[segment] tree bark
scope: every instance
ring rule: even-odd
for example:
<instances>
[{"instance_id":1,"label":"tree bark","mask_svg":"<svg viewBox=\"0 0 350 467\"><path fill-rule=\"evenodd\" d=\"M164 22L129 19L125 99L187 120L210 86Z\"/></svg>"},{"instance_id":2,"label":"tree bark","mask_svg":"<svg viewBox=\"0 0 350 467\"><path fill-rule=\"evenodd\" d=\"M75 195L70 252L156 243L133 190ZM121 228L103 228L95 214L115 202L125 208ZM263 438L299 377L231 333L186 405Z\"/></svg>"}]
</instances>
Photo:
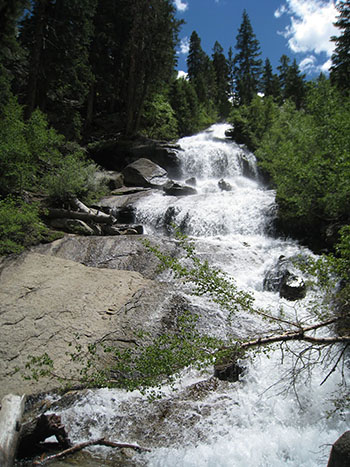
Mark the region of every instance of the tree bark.
<instances>
[{"instance_id":1,"label":"tree bark","mask_svg":"<svg viewBox=\"0 0 350 467\"><path fill-rule=\"evenodd\" d=\"M12 467L15 459L19 437L20 425L24 409L25 399L25 395L19 396L8 394L2 400L2 406L0 412L0 463L1 467Z\"/></svg>"},{"instance_id":2,"label":"tree bark","mask_svg":"<svg viewBox=\"0 0 350 467\"><path fill-rule=\"evenodd\" d=\"M49 208L48 211L48 217L51 219L59 219L57 218L64 219L62 218L71 219L78 219L84 221L89 221L94 222L100 224L107 224L112 225L116 220L114 217L101 212L97 213L91 210L88 212L82 212L53 208Z\"/></svg>"}]
</instances>

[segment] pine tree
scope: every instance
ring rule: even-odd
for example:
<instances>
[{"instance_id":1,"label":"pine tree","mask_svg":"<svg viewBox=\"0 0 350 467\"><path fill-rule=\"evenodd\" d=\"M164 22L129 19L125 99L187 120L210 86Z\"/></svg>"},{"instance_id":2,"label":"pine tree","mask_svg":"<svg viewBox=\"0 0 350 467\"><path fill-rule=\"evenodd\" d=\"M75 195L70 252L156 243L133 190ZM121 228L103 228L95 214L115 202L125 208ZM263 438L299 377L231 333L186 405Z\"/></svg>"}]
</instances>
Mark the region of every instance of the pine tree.
<instances>
[{"instance_id":1,"label":"pine tree","mask_svg":"<svg viewBox=\"0 0 350 467\"><path fill-rule=\"evenodd\" d=\"M29 71L27 93L27 116L37 107L47 112L52 123L69 137L79 139L81 127L81 113L86 102L87 94L91 80L93 79L89 62L90 47L93 31L93 22L97 0L37 0L32 2L32 12L24 19L21 36L22 44L28 48L29 60Z\"/></svg>"},{"instance_id":2,"label":"pine tree","mask_svg":"<svg viewBox=\"0 0 350 467\"><path fill-rule=\"evenodd\" d=\"M285 86L284 93L286 99L291 98L294 102L297 109L300 109L303 105L306 96L306 92L305 75L301 73L295 58L288 70L287 81Z\"/></svg>"},{"instance_id":3,"label":"pine tree","mask_svg":"<svg viewBox=\"0 0 350 467\"><path fill-rule=\"evenodd\" d=\"M287 55L282 55L280 59L280 65L277 67L280 73L279 77L281 88L281 94L282 102L287 99L291 99L295 104L298 109L302 106L306 95L305 75L302 75L295 59L293 61L291 66L290 63L290 59Z\"/></svg>"},{"instance_id":4,"label":"pine tree","mask_svg":"<svg viewBox=\"0 0 350 467\"><path fill-rule=\"evenodd\" d=\"M21 51L17 38L17 25L19 18L23 13L26 4L26 0L14 0L10 1L6 0L0 0L0 110L9 100L11 93L11 82L13 78L13 65L18 61Z\"/></svg>"},{"instance_id":5,"label":"pine tree","mask_svg":"<svg viewBox=\"0 0 350 467\"><path fill-rule=\"evenodd\" d=\"M127 68L127 85L125 90L126 100L126 134L132 134L138 131L144 102L153 93L159 91L159 86L170 79L174 71L176 60L175 47L178 41L178 32L181 22L175 18L175 8L171 0L151 0L147 2L143 0L135 0L130 3L132 22L126 50L128 56L125 61Z\"/></svg>"},{"instance_id":6,"label":"pine tree","mask_svg":"<svg viewBox=\"0 0 350 467\"><path fill-rule=\"evenodd\" d=\"M230 112L231 106L229 99L230 95L229 75L229 71L228 64L221 45L216 41L214 45L212 59L215 72L216 82L216 92L215 101L220 117L226 118Z\"/></svg>"},{"instance_id":7,"label":"pine tree","mask_svg":"<svg viewBox=\"0 0 350 467\"><path fill-rule=\"evenodd\" d=\"M350 0L342 0L336 3L336 7L339 13L335 25L341 32L340 37L332 37L331 39L336 45L334 53L332 56L332 65L330 69L330 75L332 83L335 83L340 89L349 90L350 88Z\"/></svg>"},{"instance_id":8,"label":"pine tree","mask_svg":"<svg viewBox=\"0 0 350 467\"><path fill-rule=\"evenodd\" d=\"M216 95L216 81L215 70L212 62L208 56L203 50L201 46L201 40L195 30L191 33L189 53L187 60L188 75L189 79L196 91L199 101L208 108L212 105Z\"/></svg>"},{"instance_id":9,"label":"pine tree","mask_svg":"<svg viewBox=\"0 0 350 467\"><path fill-rule=\"evenodd\" d=\"M273 72L272 66L270 60L266 57L261 83L261 89L265 97L272 96L275 102L279 101L281 92L279 77L275 74Z\"/></svg>"},{"instance_id":10,"label":"pine tree","mask_svg":"<svg viewBox=\"0 0 350 467\"><path fill-rule=\"evenodd\" d=\"M261 69L262 61L258 57L261 55L259 43L254 33L246 10L244 10L242 23L238 32L236 45L235 47L238 51L234 59L235 66L236 90L240 105L249 104L254 96L258 92L260 84Z\"/></svg>"},{"instance_id":11,"label":"pine tree","mask_svg":"<svg viewBox=\"0 0 350 467\"><path fill-rule=\"evenodd\" d=\"M206 55L201 46L201 40L198 35L196 31L193 31L190 38L190 43L188 56L187 61L188 77L191 82L195 82L204 72L205 64L205 57Z\"/></svg>"}]
</instances>

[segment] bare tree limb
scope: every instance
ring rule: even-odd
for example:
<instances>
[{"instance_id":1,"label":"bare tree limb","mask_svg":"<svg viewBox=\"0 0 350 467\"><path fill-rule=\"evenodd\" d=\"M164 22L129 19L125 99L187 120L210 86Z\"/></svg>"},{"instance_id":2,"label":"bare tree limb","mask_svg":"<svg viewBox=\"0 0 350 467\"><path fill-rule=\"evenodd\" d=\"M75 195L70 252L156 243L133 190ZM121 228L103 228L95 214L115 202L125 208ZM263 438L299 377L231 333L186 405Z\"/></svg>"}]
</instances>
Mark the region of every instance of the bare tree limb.
<instances>
[{"instance_id":1,"label":"bare tree limb","mask_svg":"<svg viewBox=\"0 0 350 467\"><path fill-rule=\"evenodd\" d=\"M48 456L40 460L34 461L32 465L43 465L48 462L52 460L59 459L68 455L70 455L82 450L83 449L95 445L99 445L106 446L119 449L126 448L135 449L133 450L150 452L150 450L146 448L143 448L137 445L130 444L124 443L119 443L112 441L107 440L104 438L100 438L98 439L80 443L62 451L56 454Z\"/></svg>"},{"instance_id":2,"label":"bare tree limb","mask_svg":"<svg viewBox=\"0 0 350 467\"><path fill-rule=\"evenodd\" d=\"M282 334L264 337L241 343L240 348L242 349L246 349L257 346L278 342L284 342L293 340L309 342L313 344L325 345L329 345L339 343L350 343L350 336L340 336L324 337L310 336L305 333L316 330L330 325L339 320L339 318L334 318L327 321L313 325L301 328L297 331L287 331Z\"/></svg>"},{"instance_id":3,"label":"bare tree limb","mask_svg":"<svg viewBox=\"0 0 350 467\"><path fill-rule=\"evenodd\" d=\"M342 350L340 353L338 358L336 362L333 366L329 373L327 375L324 379L320 384L321 385L323 385L334 371L335 371L345 352L349 345L348 343Z\"/></svg>"}]
</instances>

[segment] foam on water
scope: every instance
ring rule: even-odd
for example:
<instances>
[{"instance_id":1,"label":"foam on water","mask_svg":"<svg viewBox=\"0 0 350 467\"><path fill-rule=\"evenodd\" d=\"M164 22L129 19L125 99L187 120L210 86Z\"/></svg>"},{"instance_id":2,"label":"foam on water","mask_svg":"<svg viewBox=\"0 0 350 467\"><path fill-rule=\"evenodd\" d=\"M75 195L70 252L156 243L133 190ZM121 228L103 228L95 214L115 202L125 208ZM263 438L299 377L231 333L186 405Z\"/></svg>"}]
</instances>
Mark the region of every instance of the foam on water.
<instances>
[{"instance_id":1,"label":"foam on water","mask_svg":"<svg viewBox=\"0 0 350 467\"><path fill-rule=\"evenodd\" d=\"M325 375L320 365L315 367L311 376L306 373L295 379L295 385L286 390L296 361L293 354L277 350L266 355L260 354L247 358L244 363L247 369L239 382L233 383L219 381L208 374L201 374L191 369L185 370L175 393L164 387L162 400L152 402L136 391L130 394L117 390L102 389L88 392L77 405L62 412L63 422L69 427L75 441L112 435L121 441L140 444L151 448L151 453L136 455L133 465L160 467L317 467L326 465L331 445L348 427L350 419L338 416L327 418L327 411L331 409L331 394L336 391L343 375L338 370L321 386ZM198 195L177 198L160 192L139 201L137 208L138 221L146 225L147 231L161 234L172 221L177 224L196 241L198 255L229 273L240 287L254 294L257 305L277 311L283 304L287 317L308 316L308 304L319 292L309 292L307 298L298 303L281 300L277 293L263 291L263 276L278 260L281 255L288 257L311 253L293 241L275 238L269 234L275 210L274 192L265 188L258 180L250 177L257 172L254 155L223 137L228 125L215 125L206 132L179 141L183 151L179 152L185 177L196 176ZM201 297L193 298L193 306L202 312L200 325L205 329L225 335L225 314ZM251 333L265 329L266 324L259 318L242 314L234 317L232 330L239 336L248 337ZM222 177L232 186L232 191L224 192L219 189L218 182ZM250 179L244 176L248 166ZM101 451L103 456L109 457L108 451ZM296 352L297 344L290 344Z\"/></svg>"}]
</instances>

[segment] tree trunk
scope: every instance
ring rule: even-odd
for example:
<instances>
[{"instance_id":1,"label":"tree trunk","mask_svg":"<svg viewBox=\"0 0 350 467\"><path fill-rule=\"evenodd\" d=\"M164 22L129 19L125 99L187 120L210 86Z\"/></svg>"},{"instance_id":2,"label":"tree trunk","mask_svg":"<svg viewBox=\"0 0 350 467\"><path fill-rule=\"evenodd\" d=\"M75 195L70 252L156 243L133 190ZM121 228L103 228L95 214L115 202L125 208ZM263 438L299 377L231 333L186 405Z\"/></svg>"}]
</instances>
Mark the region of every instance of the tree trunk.
<instances>
[{"instance_id":1,"label":"tree trunk","mask_svg":"<svg viewBox=\"0 0 350 467\"><path fill-rule=\"evenodd\" d=\"M33 13L36 17L36 22L33 42L34 42L30 60L30 69L28 81L26 105L27 103L26 112L26 117L29 118L38 103L38 84L40 73L42 58L42 53L44 46L44 26L47 6L48 4L47 0L43 0L39 2L36 2L37 6L37 11Z\"/></svg>"},{"instance_id":2,"label":"tree trunk","mask_svg":"<svg viewBox=\"0 0 350 467\"><path fill-rule=\"evenodd\" d=\"M15 459L19 437L20 425L24 409L25 399L25 395L21 396L17 396L12 394L8 394L2 400L2 406L0 412L0 463L1 467L12 467Z\"/></svg>"}]
</instances>

